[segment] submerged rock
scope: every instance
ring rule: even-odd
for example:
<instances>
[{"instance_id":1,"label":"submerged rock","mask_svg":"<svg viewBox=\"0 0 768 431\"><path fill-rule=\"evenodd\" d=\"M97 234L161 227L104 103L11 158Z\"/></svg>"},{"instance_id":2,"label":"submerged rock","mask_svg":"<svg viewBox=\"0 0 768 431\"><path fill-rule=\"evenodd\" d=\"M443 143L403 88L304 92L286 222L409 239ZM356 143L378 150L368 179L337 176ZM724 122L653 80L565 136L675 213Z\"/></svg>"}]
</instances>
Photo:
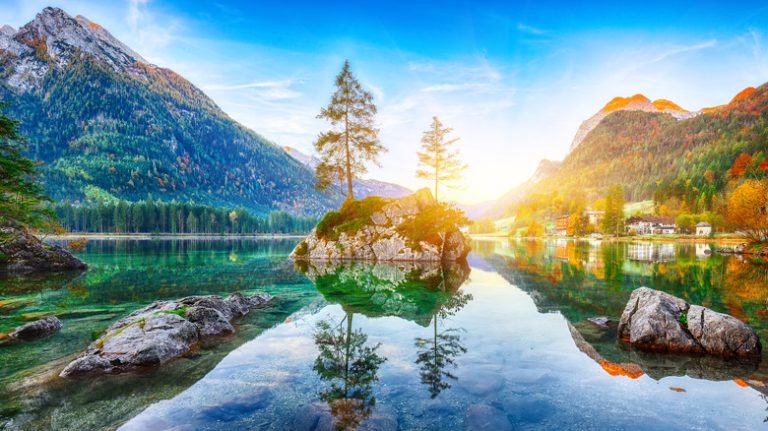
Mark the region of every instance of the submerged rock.
<instances>
[{"instance_id":1,"label":"submerged rock","mask_svg":"<svg viewBox=\"0 0 768 431\"><path fill-rule=\"evenodd\" d=\"M633 291L621 317L618 329L618 336L634 346L647 350L689 353L703 353L725 357L744 357L759 356L761 351L760 339L749 326L734 317L719 313L698 305L689 305L686 301L663 292L643 287Z\"/></svg>"},{"instance_id":2,"label":"submerged rock","mask_svg":"<svg viewBox=\"0 0 768 431\"><path fill-rule=\"evenodd\" d=\"M89 374L118 373L161 364L187 353L199 343L210 338L234 333L234 328L230 322L233 318L243 316L251 309L272 300L270 295L255 295L248 298L236 292L225 299L217 296L205 296L189 297L174 301L158 301L132 313L116 322L108 328L103 336L91 344L86 351L64 368L59 376L68 377Z\"/></svg>"},{"instance_id":3,"label":"submerged rock","mask_svg":"<svg viewBox=\"0 0 768 431\"><path fill-rule=\"evenodd\" d=\"M63 247L46 244L36 237L26 231L20 226L10 222L6 222L0 226L0 271L15 272L46 271L81 270L88 268L86 264Z\"/></svg>"},{"instance_id":4,"label":"submerged rock","mask_svg":"<svg viewBox=\"0 0 768 431\"><path fill-rule=\"evenodd\" d=\"M10 335L11 338L29 341L41 338L48 336L61 329L63 325L59 319L53 316L48 316L38 320L27 323L16 328Z\"/></svg>"},{"instance_id":5,"label":"submerged rock","mask_svg":"<svg viewBox=\"0 0 768 431\"><path fill-rule=\"evenodd\" d=\"M434 262L464 260L470 250L469 241L460 230L457 224L450 222L456 214L453 209L436 201L428 189L422 189L413 194L400 198L367 197L363 200L346 202L339 211L330 212L292 252L291 258L302 260L360 260L383 261L427 261Z\"/></svg>"}]
</instances>

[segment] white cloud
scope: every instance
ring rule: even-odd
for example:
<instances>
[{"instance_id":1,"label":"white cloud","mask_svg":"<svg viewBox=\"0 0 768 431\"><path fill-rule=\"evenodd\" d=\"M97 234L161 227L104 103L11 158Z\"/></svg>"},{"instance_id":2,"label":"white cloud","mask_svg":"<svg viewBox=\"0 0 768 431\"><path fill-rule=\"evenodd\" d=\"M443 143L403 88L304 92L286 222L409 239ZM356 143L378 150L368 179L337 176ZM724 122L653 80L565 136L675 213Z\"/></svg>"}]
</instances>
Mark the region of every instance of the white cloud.
<instances>
[{"instance_id":1,"label":"white cloud","mask_svg":"<svg viewBox=\"0 0 768 431\"><path fill-rule=\"evenodd\" d=\"M649 64L656 63L660 62L666 59L677 55L714 47L717 45L717 40L713 39L704 42L692 45L684 46L677 47L669 49L659 54L648 62Z\"/></svg>"},{"instance_id":2,"label":"white cloud","mask_svg":"<svg viewBox=\"0 0 768 431\"><path fill-rule=\"evenodd\" d=\"M302 93L291 88L297 82L293 80L282 80L278 81L255 81L243 84L212 84L203 86L202 89L206 91L229 91L254 90L256 95L266 100L274 100L295 99L301 97Z\"/></svg>"},{"instance_id":3,"label":"white cloud","mask_svg":"<svg viewBox=\"0 0 768 431\"><path fill-rule=\"evenodd\" d=\"M534 35L538 35L536 36L543 35L549 33L549 31L526 24L522 22L517 22L517 30L523 33Z\"/></svg>"}]
</instances>

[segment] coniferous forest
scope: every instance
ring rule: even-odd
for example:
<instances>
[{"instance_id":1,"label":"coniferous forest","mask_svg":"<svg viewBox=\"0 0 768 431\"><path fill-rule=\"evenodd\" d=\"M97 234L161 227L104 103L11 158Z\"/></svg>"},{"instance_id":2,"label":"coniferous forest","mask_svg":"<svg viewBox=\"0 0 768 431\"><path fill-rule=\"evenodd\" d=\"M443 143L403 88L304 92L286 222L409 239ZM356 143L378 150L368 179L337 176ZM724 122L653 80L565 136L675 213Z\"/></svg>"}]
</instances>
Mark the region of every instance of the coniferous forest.
<instances>
[{"instance_id":1,"label":"coniferous forest","mask_svg":"<svg viewBox=\"0 0 768 431\"><path fill-rule=\"evenodd\" d=\"M55 212L60 222L65 229L72 232L95 233L148 233L171 234L300 234L308 232L317 223L317 218L306 216L294 216L285 211L273 211L263 216L255 215L241 207L232 209L187 203L169 202L157 202L149 198L143 201L133 202L122 200L85 206L74 205L67 201L54 205Z\"/></svg>"}]
</instances>

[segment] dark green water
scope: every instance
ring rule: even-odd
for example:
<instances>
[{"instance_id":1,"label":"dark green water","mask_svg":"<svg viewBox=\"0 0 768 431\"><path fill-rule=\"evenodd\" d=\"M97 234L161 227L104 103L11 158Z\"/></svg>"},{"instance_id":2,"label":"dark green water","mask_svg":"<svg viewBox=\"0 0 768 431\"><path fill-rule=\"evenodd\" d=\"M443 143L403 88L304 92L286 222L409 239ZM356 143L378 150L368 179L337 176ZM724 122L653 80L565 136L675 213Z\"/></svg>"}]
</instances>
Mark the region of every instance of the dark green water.
<instances>
[{"instance_id":1,"label":"dark green water","mask_svg":"<svg viewBox=\"0 0 768 431\"><path fill-rule=\"evenodd\" d=\"M296 240L177 240L91 241L82 256L91 266L84 274L0 278L0 334L41 315L57 314L65 326L58 334L33 342L0 344L0 429L125 429L130 430L273 429L760 429L766 426L767 363L731 363L704 358L642 354L615 341L615 323L603 330L585 319L601 315L617 320L633 288L650 286L739 317L755 327L763 340L768 340L768 266L735 257L706 254L702 245L475 241L468 266L438 267L426 265L318 264L296 266L286 258ZM271 305L239 321L236 335L153 371L80 380L61 380L56 374L113 320L155 300L198 294L225 294L233 292L269 292L277 297Z\"/></svg>"}]
</instances>

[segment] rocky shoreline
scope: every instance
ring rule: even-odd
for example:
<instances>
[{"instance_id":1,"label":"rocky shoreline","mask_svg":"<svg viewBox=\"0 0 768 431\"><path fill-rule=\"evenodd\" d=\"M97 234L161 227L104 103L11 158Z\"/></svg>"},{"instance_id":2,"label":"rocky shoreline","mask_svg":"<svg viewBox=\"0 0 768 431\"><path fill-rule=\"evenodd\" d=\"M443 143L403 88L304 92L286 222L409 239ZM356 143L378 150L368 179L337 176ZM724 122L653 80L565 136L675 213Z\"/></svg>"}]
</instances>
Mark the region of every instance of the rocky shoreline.
<instances>
[{"instance_id":1,"label":"rocky shoreline","mask_svg":"<svg viewBox=\"0 0 768 431\"><path fill-rule=\"evenodd\" d=\"M67 365L60 373L60 377L74 377L86 375L121 373L159 365L188 353L200 344L222 336L233 334L235 330L231 321L247 314L251 310L267 303L273 298L269 294L248 296L236 293L224 298L217 296L192 296L172 301L157 301L124 317L113 324L76 359Z\"/></svg>"},{"instance_id":2,"label":"rocky shoreline","mask_svg":"<svg viewBox=\"0 0 768 431\"><path fill-rule=\"evenodd\" d=\"M10 222L6 222L0 226L0 272L24 272L47 271L84 270L88 268L84 262L62 247L43 243L40 239L28 232L22 227Z\"/></svg>"}]
</instances>

